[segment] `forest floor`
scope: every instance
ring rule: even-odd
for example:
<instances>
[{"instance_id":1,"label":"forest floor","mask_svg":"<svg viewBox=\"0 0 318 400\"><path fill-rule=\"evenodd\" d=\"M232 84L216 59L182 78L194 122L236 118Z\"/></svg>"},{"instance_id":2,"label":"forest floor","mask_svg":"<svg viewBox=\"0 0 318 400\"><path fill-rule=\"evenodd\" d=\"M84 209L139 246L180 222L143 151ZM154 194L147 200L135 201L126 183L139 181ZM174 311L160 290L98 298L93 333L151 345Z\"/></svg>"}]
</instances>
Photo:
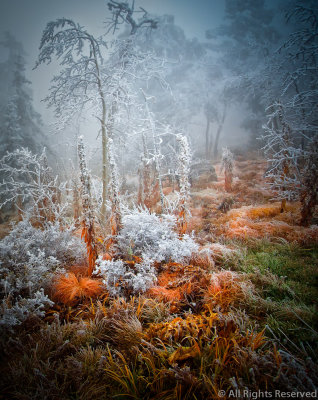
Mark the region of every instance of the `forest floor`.
<instances>
[{"instance_id":1,"label":"forest floor","mask_svg":"<svg viewBox=\"0 0 318 400\"><path fill-rule=\"evenodd\" d=\"M219 164L215 165L218 181L212 183L200 178L193 186L191 192L191 217L188 228L200 245L200 252L185 265L170 263L157 266L158 280L156 286L141 295L124 298L112 298L105 292L67 304L57 303L46 314L44 319L34 318L24 322L2 346L5 354L1 361L2 390L0 398L7 399L164 399L204 399L263 398L266 390L275 399L275 391L312 393L318 388L318 226L299 227L300 207L298 203L287 204L287 211L280 213L280 203L271 200L272 195L264 187L265 163L260 159L247 160L237 159L232 192L224 192L224 180ZM80 282L83 269L73 266L71 270ZM258 391L258 398L252 395Z\"/></svg>"}]
</instances>

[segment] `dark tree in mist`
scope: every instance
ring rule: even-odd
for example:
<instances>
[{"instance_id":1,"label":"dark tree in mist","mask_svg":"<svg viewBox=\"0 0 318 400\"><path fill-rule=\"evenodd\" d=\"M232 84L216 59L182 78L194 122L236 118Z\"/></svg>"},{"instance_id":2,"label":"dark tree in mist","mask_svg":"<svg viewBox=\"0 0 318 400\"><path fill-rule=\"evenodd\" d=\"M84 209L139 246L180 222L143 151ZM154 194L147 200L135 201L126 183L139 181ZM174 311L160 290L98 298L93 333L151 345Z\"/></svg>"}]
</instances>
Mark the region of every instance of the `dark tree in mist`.
<instances>
[{"instance_id":1,"label":"dark tree in mist","mask_svg":"<svg viewBox=\"0 0 318 400\"><path fill-rule=\"evenodd\" d=\"M206 34L207 38L211 40L211 47L219 53L218 62L222 69L223 73L229 77L229 82L224 81L227 85L226 90L232 101L243 106L247 109L247 114L242 126L246 129L251 132L251 144L261 133L261 127L265 120L264 105L263 100L264 88L259 86L259 74L263 67L271 52L277 45L279 37L279 33L273 25L274 11L266 6L265 0L225 0L225 13L224 22L218 28L209 30Z\"/></svg>"},{"instance_id":2,"label":"dark tree in mist","mask_svg":"<svg viewBox=\"0 0 318 400\"><path fill-rule=\"evenodd\" d=\"M25 72L25 65L24 52L21 44L15 40L11 34L6 33L0 44L9 51L7 60L0 64L0 84L1 90L0 103L1 113L0 120L1 124L0 129L0 156L3 156L7 151L11 152L20 147L27 147L34 152L38 152L43 146L45 139L40 127L41 123L39 114L35 111L32 102L32 93L30 87L30 82L26 79Z\"/></svg>"}]
</instances>

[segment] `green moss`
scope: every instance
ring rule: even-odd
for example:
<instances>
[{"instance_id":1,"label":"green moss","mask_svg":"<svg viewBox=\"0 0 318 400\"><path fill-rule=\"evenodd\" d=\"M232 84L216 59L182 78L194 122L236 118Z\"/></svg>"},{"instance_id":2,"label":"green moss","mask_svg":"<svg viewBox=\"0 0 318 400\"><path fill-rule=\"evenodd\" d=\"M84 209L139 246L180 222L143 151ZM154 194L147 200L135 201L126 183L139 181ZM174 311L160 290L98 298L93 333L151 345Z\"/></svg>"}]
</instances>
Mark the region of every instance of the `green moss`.
<instances>
[{"instance_id":1,"label":"green moss","mask_svg":"<svg viewBox=\"0 0 318 400\"><path fill-rule=\"evenodd\" d=\"M242 271L251 273L257 270L264 274L272 274L277 277L273 282L268 284L265 290L268 296L279 301L286 299L294 298L308 305L317 304L318 292L318 246L314 246L310 248L304 248L294 244L282 243L273 243L265 241L260 241L247 248L245 257L241 267Z\"/></svg>"}]
</instances>

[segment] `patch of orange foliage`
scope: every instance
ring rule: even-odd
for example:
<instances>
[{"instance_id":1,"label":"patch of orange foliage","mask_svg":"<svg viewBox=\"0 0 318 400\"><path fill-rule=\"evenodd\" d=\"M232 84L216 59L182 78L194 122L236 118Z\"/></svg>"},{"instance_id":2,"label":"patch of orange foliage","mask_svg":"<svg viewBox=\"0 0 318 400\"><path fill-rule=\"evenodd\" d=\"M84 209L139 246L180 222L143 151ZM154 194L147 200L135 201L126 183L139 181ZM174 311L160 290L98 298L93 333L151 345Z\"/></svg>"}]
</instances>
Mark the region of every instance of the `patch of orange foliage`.
<instances>
[{"instance_id":1,"label":"patch of orange foliage","mask_svg":"<svg viewBox=\"0 0 318 400\"><path fill-rule=\"evenodd\" d=\"M193 254L190 260L190 264L201 267L202 268L205 270L211 270L215 267L215 263L208 251L202 251L199 253Z\"/></svg>"},{"instance_id":2,"label":"patch of orange foliage","mask_svg":"<svg viewBox=\"0 0 318 400\"><path fill-rule=\"evenodd\" d=\"M149 295L163 301L168 302L181 301L183 297L183 294L180 289L181 288L171 289L161 286L156 286L154 287L149 289L147 293Z\"/></svg>"},{"instance_id":3,"label":"patch of orange foliage","mask_svg":"<svg viewBox=\"0 0 318 400\"><path fill-rule=\"evenodd\" d=\"M183 266L176 263L170 263L165 266L165 270L158 274L158 286L151 288L147 291L147 295L164 302L171 302L171 312L177 312L182 307L189 302L195 306L200 305L210 284L211 276L210 272L214 265L213 260L211 259L209 254L206 254L207 258L202 257L193 265L189 265ZM202 266L198 265L202 261Z\"/></svg>"},{"instance_id":4,"label":"patch of orange foliage","mask_svg":"<svg viewBox=\"0 0 318 400\"><path fill-rule=\"evenodd\" d=\"M244 206L240 208L231 210L224 216L214 223L218 226L219 232L229 238L237 238L245 240L252 238L277 237L286 239L288 241L302 243L317 243L318 239L318 226L312 226L307 228L297 225L300 218L300 208L299 203L286 204L286 212L280 213L281 204L278 202L268 205L254 206Z\"/></svg>"},{"instance_id":5,"label":"patch of orange foliage","mask_svg":"<svg viewBox=\"0 0 318 400\"><path fill-rule=\"evenodd\" d=\"M67 305L75 305L80 301L86 298L95 298L102 294L102 282L99 280L86 277L78 277L73 273L71 272L66 275L61 276L57 281L53 289L53 300L63 303Z\"/></svg>"},{"instance_id":6,"label":"patch of orange foliage","mask_svg":"<svg viewBox=\"0 0 318 400\"><path fill-rule=\"evenodd\" d=\"M280 214L280 203L272 203L274 204L269 204L258 206L244 206L238 209L233 209L228 213L228 217L232 219L244 218L248 218L253 220L265 218L270 218Z\"/></svg>"},{"instance_id":7,"label":"patch of orange foliage","mask_svg":"<svg viewBox=\"0 0 318 400\"><path fill-rule=\"evenodd\" d=\"M88 276L88 273L87 264L75 264L68 268L68 273L73 273L77 276L82 276L80 277Z\"/></svg>"},{"instance_id":8,"label":"patch of orange foliage","mask_svg":"<svg viewBox=\"0 0 318 400\"><path fill-rule=\"evenodd\" d=\"M158 285L148 290L147 293L150 297L154 297L161 301L167 302L171 302L174 309L178 309L178 303L185 301L187 296L189 296L194 300L195 298L202 297L204 290L208 287L210 279L210 275L204 270L201 267L189 265L185 266L175 263L170 263L165 266L165 270L160 273L158 277Z\"/></svg>"},{"instance_id":9,"label":"patch of orange foliage","mask_svg":"<svg viewBox=\"0 0 318 400\"><path fill-rule=\"evenodd\" d=\"M88 275L91 276L94 268L95 262L98 256L95 241L95 236L94 229L93 225L89 227L88 227L83 223L81 238L84 238L87 248L88 263L89 267L88 270Z\"/></svg>"},{"instance_id":10,"label":"patch of orange foliage","mask_svg":"<svg viewBox=\"0 0 318 400\"><path fill-rule=\"evenodd\" d=\"M186 337L191 337L196 338L201 336L204 331L206 337L212 335L213 330L213 326L217 320L217 315L218 314L214 313L208 316L201 314L197 315L193 314L187 315L186 318L177 317L172 320L167 322L155 323L150 325L146 333L146 338L151 341L151 339L155 339L159 338L162 342L166 343L179 342Z\"/></svg>"},{"instance_id":11,"label":"patch of orange foliage","mask_svg":"<svg viewBox=\"0 0 318 400\"><path fill-rule=\"evenodd\" d=\"M252 283L243 281L243 275L230 271L222 271L212 275L211 282L205 294L205 303L215 305L219 307L224 311L228 310L230 305L234 303L245 299L249 291L252 291Z\"/></svg>"}]
</instances>

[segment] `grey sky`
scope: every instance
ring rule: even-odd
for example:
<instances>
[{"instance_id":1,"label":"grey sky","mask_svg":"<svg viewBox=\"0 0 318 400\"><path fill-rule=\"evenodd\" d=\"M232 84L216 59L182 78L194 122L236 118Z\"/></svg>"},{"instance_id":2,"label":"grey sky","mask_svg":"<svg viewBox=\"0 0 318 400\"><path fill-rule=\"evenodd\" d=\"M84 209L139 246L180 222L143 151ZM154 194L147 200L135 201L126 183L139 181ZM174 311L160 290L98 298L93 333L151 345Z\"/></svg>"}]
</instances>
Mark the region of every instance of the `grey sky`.
<instances>
[{"instance_id":1,"label":"grey sky","mask_svg":"<svg viewBox=\"0 0 318 400\"><path fill-rule=\"evenodd\" d=\"M38 49L43 29L49 21L62 17L70 18L84 26L91 32L96 35L103 33L103 23L109 14L106 0L0 0L0 33L8 30L22 43L27 55L27 76L32 82L35 108L44 115L44 121L48 115L43 104L39 101L46 96L50 81L54 72L54 66L47 67L32 71L38 53ZM206 30L219 24L223 14L224 6L224 0L136 0L136 6L141 6L151 13L160 15L165 14L173 14L177 25L181 26L189 37L196 37L203 39ZM6 55L0 53L0 61Z\"/></svg>"}]
</instances>

